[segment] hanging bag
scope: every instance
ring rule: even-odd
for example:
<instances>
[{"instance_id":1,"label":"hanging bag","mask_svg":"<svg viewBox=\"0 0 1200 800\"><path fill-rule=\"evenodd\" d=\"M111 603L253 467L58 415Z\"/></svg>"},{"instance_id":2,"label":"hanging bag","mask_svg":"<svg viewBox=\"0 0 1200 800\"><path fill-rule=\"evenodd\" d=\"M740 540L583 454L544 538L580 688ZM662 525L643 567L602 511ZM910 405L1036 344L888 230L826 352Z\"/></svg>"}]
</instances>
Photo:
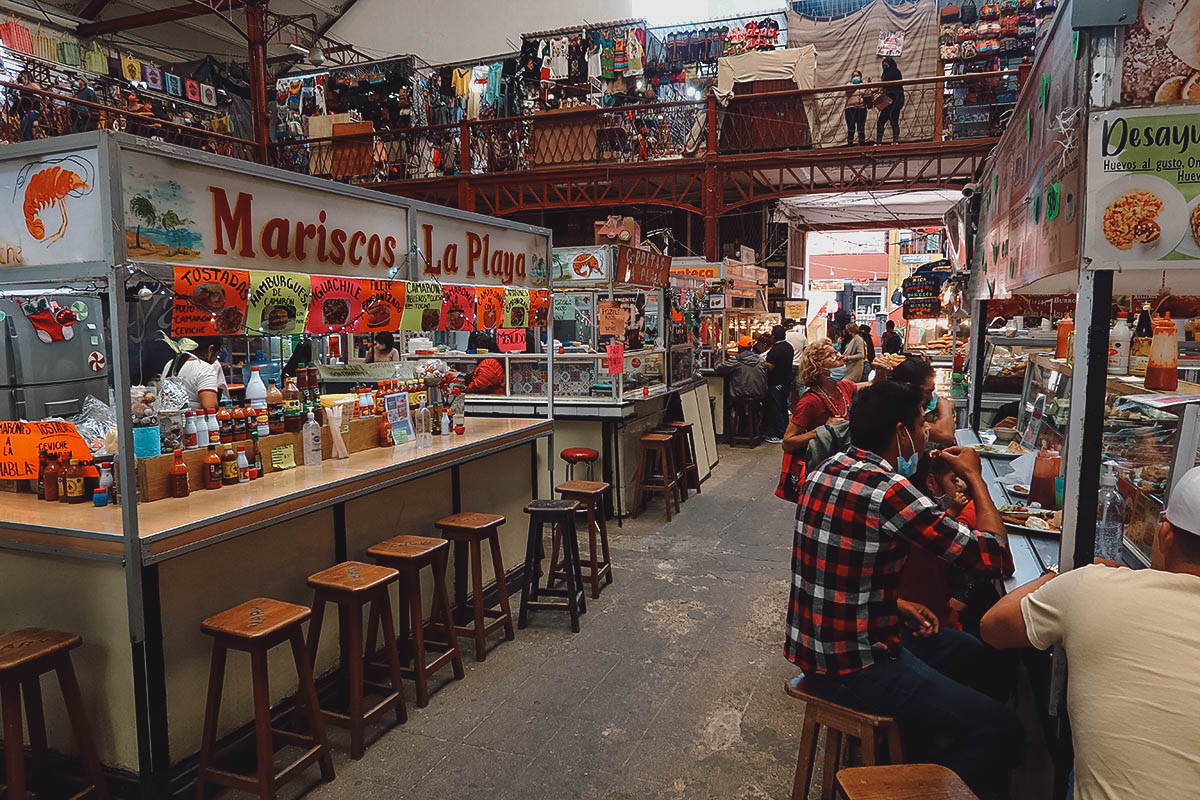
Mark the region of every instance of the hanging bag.
<instances>
[{"instance_id":1,"label":"hanging bag","mask_svg":"<svg viewBox=\"0 0 1200 800\"><path fill-rule=\"evenodd\" d=\"M108 71L108 60L107 56L99 44L94 42L91 47L84 54L84 68L90 72L100 75L106 75Z\"/></svg>"},{"instance_id":2,"label":"hanging bag","mask_svg":"<svg viewBox=\"0 0 1200 800\"><path fill-rule=\"evenodd\" d=\"M965 0L962 5L960 11L960 16L962 23L971 24L976 22L978 18L978 11L974 0Z\"/></svg>"},{"instance_id":3,"label":"hanging bag","mask_svg":"<svg viewBox=\"0 0 1200 800\"><path fill-rule=\"evenodd\" d=\"M216 106L216 94L215 87L209 84L199 83L200 95L200 99L201 103L207 106Z\"/></svg>"},{"instance_id":4,"label":"hanging bag","mask_svg":"<svg viewBox=\"0 0 1200 800\"><path fill-rule=\"evenodd\" d=\"M806 476L806 464L800 452L794 453L785 452L783 456L780 479L775 492L775 496L792 503L797 503L800 496L800 490Z\"/></svg>"},{"instance_id":5,"label":"hanging bag","mask_svg":"<svg viewBox=\"0 0 1200 800\"><path fill-rule=\"evenodd\" d=\"M143 79L149 89L162 91L163 87L163 76L161 68L146 63L143 67Z\"/></svg>"},{"instance_id":6,"label":"hanging bag","mask_svg":"<svg viewBox=\"0 0 1200 800\"><path fill-rule=\"evenodd\" d=\"M58 56L57 39L49 34L42 31L41 25L38 26L33 35L34 47L34 55L44 60L53 62L57 60Z\"/></svg>"},{"instance_id":7,"label":"hanging bag","mask_svg":"<svg viewBox=\"0 0 1200 800\"><path fill-rule=\"evenodd\" d=\"M0 25L0 37L3 41L4 45L10 49L28 54L34 54L34 46L31 32L27 26L14 15L10 14L8 20Z\"/></svg>"},{"instance_id":8,"label":"hanging bag","mask_svg":"<svg viewBox=\"0 0 1200 800\"><path fill-rule=\"evenodd\" d=\"M200 102L201 93L200 90L200 84L193 79L185 79L185 95L188 100L194 102Z\"/></svg>"},{"instance_id":9,"label":"hanging bag","mask_svg":"<svg viewBox=\"0 0 1200 800\"><path fill-rule=\"evenodd\" d=\"M127 55L122 55L120 59L121 71L121 76L126 80L130 82L137 82L142 80L142 64L136 59Z\"/></svg>"},{"instance_id":10,"label":"hanging bag","mask_svg":"<svg viewBox=\"0 0 1200 800\"><path fill-rule=\"evenodd\" d=\"M957 22L960 18L960 8L956 5L952 4L948 4L940 10L940 18L942 23L950 23Z\"/></svg>"},{"instance_id":11,"label":"hanging bag","mask_svg":"<svg viewBox=\"0 0 1200 800\"><path fill-rule=\"evenodd\" d=\"M58 60L65 65L73 67L78 67L82 66L82 58L80 46L75 40L63 38L58 44Z\"/></svg>"},{"instance_id":12,"label":"hanging bag","mask_svg":"<svg viewBox=\"0 0 1200 800\"><path fill-rule=\"evenodd\" d=\"M165 91L170 95L177 97L183 97L183 82L180 76L169 73L164 73L163 76Z\"/></svg>"}]
</instances>

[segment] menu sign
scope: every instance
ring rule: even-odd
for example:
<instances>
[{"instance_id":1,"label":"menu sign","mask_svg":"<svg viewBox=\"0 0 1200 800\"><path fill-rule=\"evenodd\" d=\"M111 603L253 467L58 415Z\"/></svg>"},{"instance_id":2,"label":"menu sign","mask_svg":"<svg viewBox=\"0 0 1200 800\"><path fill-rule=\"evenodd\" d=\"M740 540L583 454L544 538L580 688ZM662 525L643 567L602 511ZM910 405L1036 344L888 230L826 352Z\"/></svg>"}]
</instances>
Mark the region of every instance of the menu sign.
<instances>
[{"instance_id":1,"label":"menu sign","mask_svg":"<svg viewBox=\"0 0 1200 800\"><path fill-rule=\"evenodd\" d=\"M619 282L650 288L655 288L667 285L670 272L671 258L648 250L638 249L622 245L618 247L618 258L616 278Z\"/></svg>"},{"instance_id":2,"label":"menu sign","mask_svg":"<svg viewBox=\"0 0 1200 800\"><path fill-rule=\"evenodd\" d=\"M229 270L176 266L174 270L174 294L171 326L172 336L240 335L244 332L249 286L249 273L242 270Z\"/></svg>"},{"instance_id":3,"label":"menu sign","mask_svg":"<svg viewBox=\"0 0 1200 800\"><path fill-rule=\"evenodd\" d=\"M516 288L505 288L505 306L504 323L506 328L526 328L529 324L530 293L528 289Z\"/></svg>"},{"instance_id":4,"label":"menu sign","mask_svg":"<svg viewBox=\"0 0 1200 800\"><path fill-rule=\"evenodd\" d=\"M425 331L437 330L441 319L443 294L441 285L435 282L411 282L406 285L404 309L400 325L404 330Z\"/></svg>"},{"instance_id":5,"label":"menu sign","mask_svg":"<svg viewBox=\"0 0 1200 800\"><path fill-rule=\"evenodd\" d=\"M501 327L503 323L505 300L505 289L497 287L479 287L476 291L477 303L476 326L477 330L491 330Z\"/></svg>"},{"instance_id":6,"label":"menu sign","mask_svg":"<svg viewBox=\"0 0 1200 800\"><path fill-rule=\"evenodd\" d=\"M411 278L459 281L480 285L511 286L547 286L549 278L547 259L548 236L482 222L419 212L416 217L418 236L418 264Z\"/></svg>"},{"instance_id":7,"label":"menu sign","mask_svg":"<svg viewBox=\"0 0 1200 800\"><path fill-rule=\"evenodd\" d=\"M530 292L530 327L543 328L547 327L550 312L551 292L547 289L536 289Z\"/></svg>"},{"instance_id":8,"label":"menu sign","mask_svg":"<svg viewBox=\"0 0 1200 800\"><path fill-rule=\"evenodd\" d=\"M311 285L309 275L303 274L249 271L250 289L247 311L247 327L269 335L286 335L304 331L310 303Z\"/></svg>"},{"instance_id":9,"label":"menu sign","mask_svg":"<svg viewBox=\"0 0 1200 800\"><path fill-rule=\"evenodd\" d=\"M363 289L362 282L352 278L321 276L311 276L311 305L307 320L306 332L317 334L349 332L358 332L362 311Z\"/></svg>"},{"instance_id":10,"label":"menu sign","mask_svg":"<svg viewBox=\"0 0 1200 800\"><path fill-rule=\"evenodd\" d=\"M939 296L940 282L931 275L911 275L902 282L902 289L904 298L903 311L905 319L924 319L937 318L941 312L941 304Z\"/></svg>"},{"instance_id":11,"label":"menu sign","mask_svg":"<svg viewBox=\"0 0 1200 800\"><path fill-rule=\"evenodd\" d=\"M1115 269L1119 267L1200 267L1200 113L1179 113L1179 106L1160 108L1126 109L1093 114L1089 122L1088 162L1084 254L1092 269Z\"/></svg>"},{"instance_id":12,"label":"menu sign","mask_svg":"<svg viewBox=\"0 0 1200 800\"><path fill-rule=\"evenodd\" d=\"M500 352L524 352L526 349L526 328L516 328L514 329L498 329L496 332L496 340L498 348Z\"/></svg>"},{"instance_id":13,"label":"menu sign","mask_svg":"<svg viewBox=\"0 0 1200 800\"><path fill-rule=\"evenodd\" d=\"M365 280L363 284L363 315L360 321L359 330L363 332L399 331L403 312L406 282L401 281L379 280Z\"/></svg>"},{"instance_id":14,"label":"menu sign","mask_svg":"<svg viewBox=\"0 0 1200 800\"><path fill-rule=\"evenodd\" d=\"M17 480L37 478L39 466L39 450L45 450L62 458L91 459L91 453L86 443L77 431L73 422L38 422L0 421L0 479Z\"/></svg>"},{"instance_id":15,"label":"menu sign","mask_svg":"<svg viewBox=\"0 0 1200 800\"><path fill-rule=\"evenodd\" d=\"M597 306L597 314L598 318L597 333L601 336L622 336L625 331L625 324L628 317L628 313L624 306L619 301L598 301Z\"/></svg>"},{"instance_id":16,"label":"menu sign","mask_svg":"<svg viewBox=\"0 0 1200 800\"><path fill-rule=\"evenodd\" d=\"M443 288L443 300L442 317L439 323L439 330L462 331L469 331L474 330L475 324L476 302L476 289L470 286L448 285Z\"/></svg>"}]
</instances>

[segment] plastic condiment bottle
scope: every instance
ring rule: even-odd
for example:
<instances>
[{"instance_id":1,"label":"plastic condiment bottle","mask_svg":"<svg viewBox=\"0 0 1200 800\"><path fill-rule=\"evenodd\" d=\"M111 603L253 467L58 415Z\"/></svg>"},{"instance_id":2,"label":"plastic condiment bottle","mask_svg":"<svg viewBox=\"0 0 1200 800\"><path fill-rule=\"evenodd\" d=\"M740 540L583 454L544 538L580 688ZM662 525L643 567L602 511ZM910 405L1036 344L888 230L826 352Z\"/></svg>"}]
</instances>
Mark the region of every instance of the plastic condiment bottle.
<instances>
[{"instance_id":1,"label":"plastic condiment bottle","mask_svg":"<svg viewBox=\"0 0 1200 800\"><path fill-rule=\"evenodd\" d=\"M245 483L251 481L250 472L250 465L246 455L245 445L237 445L237 483Z\"/></svg>"},{"instance_id":2,"label":"plastic condiment bottle","mask_svg":"<svg viewBox=\"0 0 1200 800\"><path fill-rule=\"evenodd\" d=\"M448 409L444 408L442 414L440 422L440 431L441 435L450 435L452 428L451 420Z\"/></svg>"},{"instance_id":3,"label":"plastic condiment bottle","mask_svg":"<svg viewBox=\"0 0 1200 800\"><path fill-rule=\"evenodd\" d=\"M223 479L222 462L215 445L211 444L207 447L208 452L205 458L204 481L204 488L208 490L221 488Z\"/></svg>"},{"instance_id":4,"label":"plastic condiment bottle","mask_svg":"<svg viewBox=\"0 0 1200 800\"><path fill-rule=\"evenodd\" d=\"M385 397L387 393L386 381L378 381L374 397L374 414L378 416L385 414Z\"/></svg>"},{"instance_id":5,"label":"plastic condiment bottle","mask_svg":"<svg viewBox=\"0 0 1200 800\"><path fill-rule=\"evenodd\" d=\"M181 498L189 496L188 468L183 459L183 450L175 449L174 454L174 461L168 471L168 483L172 498Z\"/></svg>"},{"instance_id":6,"label":"plastic condiment bottle","mask_svg":"<svg viewBox=\"0 0 1200 800\"><path fill-rule=\"evenodd\" d=\"M196 417L195 412L190 411L186 413L186 420L184 430L184 435L185 447L188 449L194 449L199 448L197 434Z\"/></svg>"},{"instance_id":7,"label":"plastic condiment bottle","mask_svg":"<svg viewBox=\"0 0 1200 800\"><path fill-rule=\"evenodd\" d=\"M254 418L253 412L249 407L235 406L231 413L232 422L231 426L232 432L232 439L229 441L244 441L249 438L248 426L250 420Z\"/></svg>"},{"instance_id":8,"label":"plastic condiment bottle","mask_svg":"<svg viewBox=\"0 0 1200 800\"><path fill-rule=\"evenodd\" d=\"M57 501L59 498L59 477L62 466L59 461L58 454L48 454L46 466L43 472L42 481L42 499L49 501Z\"/></svg>"},{"instance_id":9,"label":"plastic condiment bottle","mask_svg":"<svg viewBox=\"0 0 1200 800\"><path fill-rule=\"evenodd\" d=\"M1178 335L1175 326L1168 313L1165 317L1155 318L1153 322L1154 335L1152 341L1145 381L1145 389L1157 391L1176 391L1178 387Z\"/></svg>"},{"instance_id":10,"label":"plastic condiment bottle","mask_svg":"<svg viewBox=\"0 0 1200 800\"><path fill-rule=\"evenodd\" d=\"M206 415L207 435L207 441L203 444L219 444L222 440L220 426L216 413L211 412Z\"/></svg>"},{"instance_id":11,"label":"plastic condiment bottle","mask_svg":"<svg viewBox=\"0 0 1200 800\"><path fill-rule=\"evenodd\" d=\"M1058 325L1055 352L1055 358L1061 359L1067 357L1071 340L1071 334L1074 332L1075 324L1072 317L1068 316L1059 321Z\"/></svg>"},{"instance_id":12,"label":"plastic condiment bottle","mask_svg":"<svg viewBox=\"0 0 1200 800\"><path fill-rule=\"evenodd\" d=\"M255 413L253 422L257 427L260 435L266 435L270 434L269 423L269 417L266 400L266 387L262 380L257 367L251 367L251 376L246 386L245 393L246 399Z\"/></svg>"},{"instance_id":13,"label":"plastic condiment bottle","mask_svg":"<svg viewBox=\"0 0 1200 800\"><path fill-rule=\"evenodd\" d=\"M233 441L235 436L233 420L232 402L227 402L224 406L220 407L217 413L217 419L220 430L220 436L222 441Z\"/></svg>"},{"instance_id":14,"label":"plastic condiment bottle","mask_svg":"<svg viewBox=\"0 0 1200 800\"><path fill-rule=\"evenodd\" d=\"M423 449L432 448L432 415L423 399L414 415L414 421L416 429L417 449Z\"/></svg>"},{"instance_id":15,"label":"plastic condiment bottle","mask_svg":"<svg viewBox=\"0 0 1200 800\"><path fill-rule=\"evenodd\" d=\"M224 486L235 485L239 482L237 456L232 447L232 445L226 444L221 455L222 469L222 482Z\"/></svg>"},{"instance_id":16,"label":"plastic condiment bottle","mask_svg":"<svg viewBox=\"0 0 1200 800\"><path fill-rule=\"evenodd\" d=\"M100 474L99 477L98 487L111 495L114 482L111 462L102 462L99 467Z\"/></svg>"},{"instance_id":17,"label":"plastic condiment bottle","mask_svg":"<svg viewBox=\"0 0 1200 800\"><path fill-rule=\"evenodd\" d=\"M316 421L314 413L310 411L307 415L307 420L302 428L303 462L305 466L320 465L322 458L321 426Z\"/></svg>"},{"instance_id":18,"label":"plastic condiment bottle","mask_svg":"<svg viewBox=\"0 0 1200 800\"><path fill-rule=\"evenodd\" d=\"M1119 313L1115 324L1110 331L1107 371L1111 375L1125 375L1129 373L1130 346L1132 338L1132 332L1127 323L1126 314Z\"/></svg>"},{"instance_id":19,"label":"plastic condiment bottle","mask_svg":"<svg viewBox=\"0 0 1200 800\"><path fill-rule=\"evenodd\" d=\"M203 411L194 411L197 435L197 448L205 448L210 442L210 436L207 424L207 420Z\"/></svg>"},{"instance_id":20,"label":"plastic condiment bottle","mask_svg":"<svg viewBox=\"0 0 1200 800\"><path fill-rule=\"evenodd\" d=\"M300 391L297 385L297 379L293 377L287 379L283 392L284 430L288 432L296 432L300 431L304 423L302 408L302 399Z\"/></svg>"},{"instance_id":21,"label":"plastic condiment bottle","mask_svg":"<svg viewBox=\"0 0 1200 800\"><path fill-rule=\"evenodd\" d=\"M268 434L278 434L284 432L284 421L283 410L284 398L275 381L271 380L268 385L266 399L268 414ZM260 435L263 435L261 429L260 424Z\"/></svg>"}]
</instances>

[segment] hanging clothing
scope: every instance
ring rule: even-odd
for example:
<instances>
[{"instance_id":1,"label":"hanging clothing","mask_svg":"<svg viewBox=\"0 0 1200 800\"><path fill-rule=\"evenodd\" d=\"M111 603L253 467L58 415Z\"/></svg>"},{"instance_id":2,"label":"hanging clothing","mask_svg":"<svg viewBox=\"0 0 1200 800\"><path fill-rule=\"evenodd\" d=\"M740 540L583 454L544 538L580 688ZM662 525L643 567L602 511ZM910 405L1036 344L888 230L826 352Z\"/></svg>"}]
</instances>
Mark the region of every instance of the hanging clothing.
<instances>
[{"instance_id":1,"label":"hanging clothing","mask_svg":"<svg viewBox=\"0 0 1200 800\"><path fill-rule=\"evenodd\" d=\"M594 39L593 39L586 55L587 79L600 80L603 76L603 72L601 62L601 49Z\"/></svg>"},{"instance_id":2,"label":"hanging clothing","mask_svg":"<svg viewBox=\"0 0 1200 800\"><path fill-rule=\"evenodd\" d=\"M615 54L615 40L606 38L597 33L594 34L595 40L601 49L600 55L601 67L600 77L607 80L615 79L616 75L614 70Z\"/></svg>"},{"instance_id":3,"label":"hanging clothing","mask_svg":"<svg viewBox=\"0 0 1200 800\"><path fill-rule=\"evenodd\" d=\"M494 108L498 106L501 99L501 74L503 66L499 61L488 66L488 70L485 87L481 98L484 105L490 106Z\"/></svg>"},{"instance_id":4,"label":"hanging clothing","mask_svg":"<svg viewBox=\"0 0 1200 800\"><path fill-rule=\"evenodd\" d=\"M613 72L619 75L625 73L629 67L627 44L625 38L618 38L614 41L613 48Z\"/></svg>"},{"instance_id":5,"label":"hanging clothing","mask_svg":"<svg viewBox=\"0 0 1200 800\"><path fill-rule=\"evenodd\" d=\"M456 68L453 70L452 83L455 96L459 97L463 97L468 94L471 75L471 68Z\"/></svg>"},{"instance_id":6,"label":"hanging clothing","mask_svg":"<svg viewBox=\"0 0 1200 800\"><path fill-rule=\"evenodd\" d=\"M626 45L628 63L627 74L635 76L643 74L644 70L644 49L638 35L641 31L636 28L630 28L625 41Z\"/></svg>"},{"instance_id":7,"label":"hanging clothing","mask_svg":"<svg viewBox=\"0 0 1200 800\"><path fill-rule=\"evenodd\" d=\"M549 40L549 67L551 80L566 80L569 74L568 53L569 44L566 36Z\"/></svg>"},{"instance_id":8,"label":"hanging clothing","mask_svg":"<svg viewBox=\"0 0 1200 800\"><path fill-rule=\"evenodd\" d=\"M411 124L415 126L425 126L429 124L426 85L419 74L414 72L410 79Z\"/></svg>"},{"instance_id":9,"label":"hanging clothing","mask_svg":"<svg viewBox=\"0 0 1200 800\"><path fill-rule=\"evenodd\" d=\"M490 67L486 65L473 67L471 71L470 88L467 95L467 118L472 119L479 119L482 95L487 83L490 72Z\"/></svg>"},{"instance_id":10,"label":"hanging clothing","mask_svg":"<svg viewBox=\"0 0 1200 800\"><path fill-rule=\"evenodd\" d=\"M585 57L583 39L575 37L568 42L568 79L571 83L578 84L585 82L587 78L587 65Z\"/></svg>"}]
</instances>

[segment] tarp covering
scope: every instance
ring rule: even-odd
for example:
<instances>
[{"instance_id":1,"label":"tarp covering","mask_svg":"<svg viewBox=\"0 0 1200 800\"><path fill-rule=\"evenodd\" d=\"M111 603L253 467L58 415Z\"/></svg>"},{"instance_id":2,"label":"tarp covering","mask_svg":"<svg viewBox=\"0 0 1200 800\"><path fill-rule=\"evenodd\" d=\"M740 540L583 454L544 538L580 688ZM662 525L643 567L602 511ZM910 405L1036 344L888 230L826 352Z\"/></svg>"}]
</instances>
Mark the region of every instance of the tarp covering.
<instances>
[{"instance_id":1,"label":"tarp covering","mask_svg":"<svg viewBox=\"0 0 1200 800\"><path fill-rule=\"evenodd\" d=\"M815 86L848 85L852 71L859 68L867 81L880 81L882 56L876 55L881 34L904 33L902 52L894 60L905 78L931 77L940 73L938 57L938 9L935 0L925 0L893 6L882 0L873 0L860 10L834 20L810 18L788 10L788 49L812 45L816 48ZM845 143L844 96L817 96L806 109L813 128L814 146L833 146ZM900 121L902 139L926 139L932 136L934 91L931 87L908 87ZM866 128L867 139L874 139L878 111L869 110Z\"/></svg>"},{"instance_id":2,"label":"tarp covering","mask_svg":"<svg viewBox=\"0 0 1200 800\"><path fill-rule=\"evenodd\" d=\"M870 191L803 195L785 198L778 202L774 222L792 222L808 226L856 223L872 224L893 221L900 228L906 220L940 219L962 196L958 189L950 190L904 191Z\"/></svg>"},{"instance_id":3,"label":"tarp covering","mask_svg":"<svg viewBox=\"0 0 1200 800\"><path fill-rule=\"evenodd\" d=\"M816 49L812 46L790 46L786 49L771 51L753 51L738 55L722 57L718 60L718 75L716 91L718 97L727 100L732 94L735 83L763 80L792 80L797 89L814 89L815 57Z\"/></svg>"}]
</instances>

